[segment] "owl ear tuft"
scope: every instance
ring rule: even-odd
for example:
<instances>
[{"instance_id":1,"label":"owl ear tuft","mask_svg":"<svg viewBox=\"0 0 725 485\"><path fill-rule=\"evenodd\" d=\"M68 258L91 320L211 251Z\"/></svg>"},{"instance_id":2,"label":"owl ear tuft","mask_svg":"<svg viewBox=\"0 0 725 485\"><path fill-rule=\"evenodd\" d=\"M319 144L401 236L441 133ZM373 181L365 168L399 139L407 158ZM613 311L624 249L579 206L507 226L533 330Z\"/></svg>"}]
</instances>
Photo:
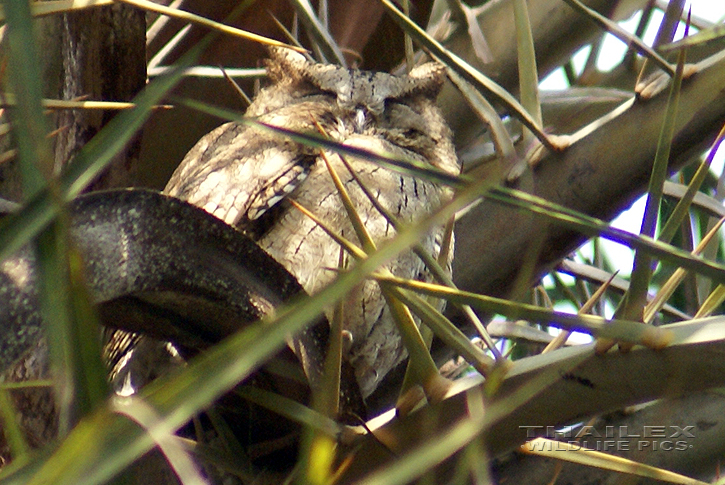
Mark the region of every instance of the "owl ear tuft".
<instances>
[{"instance_id":1,"label":"owl ear tuft","mask_svg":"<svg viewBox=\"0 0 725 485\"><path fill-rule=\"evenodd\" d=\"M408 74L408 78L412 81L408 89L408 94L413 96L418 95L427 96L433 98L437 97L446 79L446 68L441 64L433 62L429 62L415 68Z\"/></svg>"},{"instance_id":2,"label":"owl ear tuft","mask_svg":"<svg viewBox=\"0 0 725 485\"><path fill-rule=\"evenodd\" d=\"M273 46L269 48L270 56L266 63L267 75L271 82L276 84L282 80L291 80L298 79L304 76L311 64L301 53L283 47Z\"/></svg>"}]
</instances>

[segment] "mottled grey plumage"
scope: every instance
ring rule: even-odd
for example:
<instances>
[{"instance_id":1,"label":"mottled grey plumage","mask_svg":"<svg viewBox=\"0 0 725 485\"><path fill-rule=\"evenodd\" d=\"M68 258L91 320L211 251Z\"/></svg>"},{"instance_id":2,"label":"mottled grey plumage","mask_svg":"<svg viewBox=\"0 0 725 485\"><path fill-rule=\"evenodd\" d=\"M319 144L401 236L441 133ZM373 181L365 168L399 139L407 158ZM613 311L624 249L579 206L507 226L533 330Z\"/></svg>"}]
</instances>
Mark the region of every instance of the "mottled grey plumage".
<instances>
[{"instance_id":1,"label":"mottled grey plumage","mask_svg":"<svg viewBox=\"0 0 725 485\"><path fill-rule=\"evenodd\" d=\"M338 233L357 243L357 238L317 147L304 146L276 133L246 125L226 123L202 138L184 159L166 186L166 192L195 204L257 238L258 244L293 273L308 292L314 293L334 278L341 249L312 220L286 204L288 196L310 209ZM300 132L319 133L319 127L335 142L426 163L455 175L459 170L449 130L434 103L445 76L442 66L426 64L401 77L308 62L302 55L286 49L272 49L267 71L272 85L261 91L245 114L264 123ZM405 357L404 347L377 284L369 281L360 285L345 301L344 327L353 337L346 356L354 368L363 395L369 395L388 371ZM387 169L364 159L345 157L356 174L386 208L406 224L420 219L450 198L450 189ZM393 236L395 231L369 201L336 154L328 152L328 158L342 178L369 232L377 242ZM423 262L410 251L387 264L393 274L407 278L427 278ZM438 255L442 231L441 227L425 237L421 245L433 254Z\"/></svg>"}]
</instances>

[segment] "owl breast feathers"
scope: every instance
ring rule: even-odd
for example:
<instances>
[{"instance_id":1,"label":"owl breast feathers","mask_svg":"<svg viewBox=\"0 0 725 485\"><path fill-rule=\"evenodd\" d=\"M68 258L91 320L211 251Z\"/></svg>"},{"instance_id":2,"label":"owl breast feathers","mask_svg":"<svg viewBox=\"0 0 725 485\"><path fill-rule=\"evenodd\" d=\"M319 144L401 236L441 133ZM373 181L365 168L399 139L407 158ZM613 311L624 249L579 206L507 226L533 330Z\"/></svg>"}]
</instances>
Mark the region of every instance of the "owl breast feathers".
<instances>
[{"instance_id":1,"label":"owl breast feathers","mask_svg":"<svg viewBox=\"0 0 725 485\"><path fill-rule=\"evenodd\" d=\"M166 187L166 193L195 204L255 238L259 245L293 274L311 295L335 278L340 254L340 247L312 220L287 204L290 197L311 210L335 232L359 244L335 186L317 148L305 146L282 135L256 127L231 122L223 125L203 137L183 160ZM274 48L267 66L271 86L261 91L245 114L263 123L305 133L322 133L338 143L429 164L454 175L460 171L449 131L434 102L445 77L442 66L425 64L403 77L312 63L290 49ZM371 394L385 375L407 355L378 284L368 280L355 289L344 302L344 327L351 338L345 357L353 367L363 396ZM403 223L414 223L452 197L449 188L393 171L364 159L344 156L359 179L389 212ZM339 155L330 152L325 155L340 176L372 238L378 242L394 236L395 230L374 206L345 167ZM402 253L386 267L398 277L429 280L427 269L412 251ZM443 228L436 228L421 241L422 247L436 257L440 251Z\"/></svg>"}]
</instances>

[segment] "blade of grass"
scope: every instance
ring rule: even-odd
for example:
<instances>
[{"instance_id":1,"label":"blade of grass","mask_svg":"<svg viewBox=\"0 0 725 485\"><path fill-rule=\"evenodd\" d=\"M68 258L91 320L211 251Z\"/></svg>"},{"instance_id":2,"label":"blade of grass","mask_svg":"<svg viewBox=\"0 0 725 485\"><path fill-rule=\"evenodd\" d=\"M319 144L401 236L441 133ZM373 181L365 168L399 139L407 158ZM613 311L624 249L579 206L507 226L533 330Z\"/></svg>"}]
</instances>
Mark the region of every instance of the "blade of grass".
<instances>
[{"instance_id":1,"label":"blade of grass","mask_svg":"<svg viewBox=\"0 0 725 485\"><path fill-rule=\"evenodd\" d=\"M9 390L5 387L0 387L0 421L5 439L13 460L25 461L28 457L30 452L30 447L21 428L17 418L17 411L11 399Z\"/></svg>"},{"instance_id":2,"label":"blade of grass","mask_svg":"<svg viewBox=\"0 0 725 485\"><path fill-rule=\"evenodd\" d=\"M542 117L538 86L538 73L535 56L535 50L526 0L515 0L513 4L517 44L517 54L521 103L523 107L531 116L537 126L542 126ZM523 145L528 147L534 138L534 133L524 128L523 137Z\"/></svg>"},{"instance_id":3,"label":"blade of grass","mask_svg":"<svg viewBox=\"0 0 725 485\"><path fill-rule=\"evenodd\" d=\"M408 367L413 376L410 380L421 384L432 401L440 400L447 390L447 386L434 363L428 350L428 345L411 316L409 310L392 295L386 292L386 288L380 287L410 356ZM347 191L336 172L323 152L322 157L335 184L349 218L358 237L363 243L365 252L369 254L375 250L375 244L359 216ZM306 209L293 202L294 205L300 209L328 234L334 240L340 242L344 239L335 233L322 221ZM356 175L349 163L341 156L341 160L361 188L367 195L374 206L386 213L384 209ZM406 379L403 388L404 393L408 388ZM405 413L406 409L398 406L399 412ZM361 260L363 255L358 252L356 258ZM355 256L356 252L350 252Z\"/></svg>"},{"instance_id":4,"label":"blade of grass","mask_svg":"<svg viewBox=\"0 0 725 485\"><path fill-rule=\"evenodd\" d=\"M488 127L493 144L500 160L499 165L503 168L502 172L508 175L516 175L518 170L511 171L514 167L518 167L518 157L511 137L495 109L481 93L473 88L470 84L453 70L448 70L448 76L451 81L462 94L466 102L481 121Z\"/></svg>"},{"instance_id":5,"label":"blade of grass","mask_svg":"<svg viewBox=\"0 0 725 485\"><path fill-rule=\"evenodd\" d=\"M661 287L653 299L645 306L643 320L646 323L651 323L655 316L669 299L679 285L687 275L687 271L682 268L678 268ZM697 255L703 252L708 245L717 234L725 221L725 218L721 218L718 222L702 239L693 252L693 255Z\"/></svg>"},{"instance_id":6,"label":"blade of grass","mask_svg":"<svg viewBox=\"0 0 725 485\"><path fill-rule=\"evenodd\" d=\"M49 348L51 372L54 382L55 397L59 412L59 436L65 436L80 416L87 414L107 397L108 389L105 366L101 357L101 347L98 335L98 322L81 275L80 258L70 246L67 217L61 216L40 234L37 241L40 278L41 310L43 314L43 327Z\"/></svg>"},{"instance_id":7,"label":"blade of grass","mask_svg":"<svg viewBox=\"0 0 725 485\"><path fill-rule=\"evenodd\" d=\"M525 192L503 187L493 187L484 197L503 204L533 212L538 216L545 217L560 225L580 232L585 235L593 237L597 235L633 248L640 248L647 251L653 256L672 264L679 266L706 276L717 282L725 282L725 266L712 261L694 257L689 253L680 249L645 236L636 235L613 227L602 221L559 205L550 202Z\"/></svg>"},{"instance_id":8,"label":"blade of grass","mask_svg":"<svg viewBox=\"0 0 725 485\"><path fill-rule=\"evenodd\" d=\"M192 24L188 23L182 27L147 61L147 74L151 77L151 73L157 70L166 57L178 47L181 42L185 39L192 28ZM159 16L155 24L162 20L160 19L171 20L167 17ZM148 30L147 33L147 45L149 45L150 40ZM178 1L173 4L178 5Z\"/></svg>"},{"instance_id":9,"label":"blade of grass","mask_svg":"<svg viewBox=\"0 0 725 485\"><path fill-rule=\"evenodd\" d=\"M609 280L614 272L605 271L599 267L592 266L581 263L577 263L570 260L563 260L560 264L556 271L581 279L602 285L605 281ZM679 310L671 305L666 304L663 308L664 312L671 318L679 320L689 320L692 316ZM611 282L610 287L618 293L624 293L628 287L628 282L622 278L615 275ZM606 266L606 265L600 262L600 266Z\"/></svg>"},{"instance_id":10,"label":"blade of grass","mask_svg":"<svg viewBox=\"0 0 725 485\"><path fill-rule=\"evenodd\" d=\"M615 273L610 276L609 280L602 284L595 292L580 308L577 313L581 315L589 313L594 306L601 298L617 274ZM547 353L563 346L571 334L573 332L566 330L561 332L543 349L541 353Z\"/></svg>"},{"instance_id":11,"label":"blade of grass","mask_svg":"<svg viewBox=\"0 0 725 485\"><path fill-rule=\"evenodd\" d=\"M270 410L293 421L304 425L329 437L337 438L341 432L342 428L333 418L310 408L294 400L287 398L276 393L252 386L242 386L235 390L235 393L247 400L260 406Z\"/></svg>"},{"instance_id":12,"label":"blade of grass","mask_svg":"<svg viewBox=\"0 0 725 485\"><path fill-rule=\"evenodd\" d=\"M251 100L237 82L232 78L227 70L223 68L220 68L222 72L227 83L232 87L239 97L243 102L245 107L247 107L251 104Z\"/></svg>"},{"instance_id":13,"label":"blade of grass","mask_svg":"<svg viewBox=\"0 0 725 485\"><path fill-rule=\"evenodd\" d=\"M176 436L159 426L159 418L154 409L142 400L134 396L129 396L122 398L118 398L114 401L116 412L127 417L140 426L151 436L181 484L207 485L208 481L203 477L200 468L189 452L176 437Z\"/></svg>"},{"instance_id":14,"label":"blade of grass","mask_svg":"<svg viewBox=\"0 0 725 485\"><path fill-rule=\"evenodd\" d=\"M389 291L409 307L415 313L420 317L424 324L431 328L436 336L442 340L445 344L459 354L482 375L486 375L494 364L494 360L485 355L479 348L472 344L469 338L456 327L431 304L417 295L402 290L392 285L386 285Z\"/></svg>"},{"instance_id":15,"label":"blade of grass","mask_svg":"<svg viewBox=\"0 0 725 485\"><path fill-rule=\"evenodd\" d=\"M675 126L685 57L685 50L680 52L674 78L672 83L654 160L651 177L649 182L648 193L640 234L649 237L654 236L660 211L664 182L667 177L668 163ZM647 303L647 296L652 270L652 260L649 253L639 250L635 251L631 280L629 289L615 315L627 319L642 320L644 308Z\"/></svg>"},{"instance_id":16,"label":"blade of grass","mask_svg":"<svg viewBox=\"0 0 725 485\"><path fill-rule=\"evenodd\" d=\"M293 0L292 5L298 15L300 20L306 28L308 33L314 40L315 47L326 61L343 66L347 66L342 52L332 36L319 20L312 6L308 0Z\"/></svg>"},{"instance_id":17,"label":"blade of grass","mask_svg":"<svg viewBox=\"0 0 725 485\"><path fill-rule=\"evenodd\" d=\"M361 242L363 250L366 254L370 254L376 250L376 245L360 216L343 183L324 151L322 151L321 156L332 179L347 215L348 218L359 241ZM326 229L326 232L332 232Z\"/></svg>"},{"instance_id":18,"label":"blade of grass","mask_svg":"<svg viewBox=\"0 0 725 485\"><path fill-rule=\"evenodd\" d=\"M305 145L329 150L344 155L361 158L378 163L398 172L407 174L411 176L455 187L460 187L471 180L464 176L456 176L428 164L415 160L398 157L387 153L381 153L356 147L341 144L314 133L303 133L281 127L259 122L242 116L237 112L209 105L200 101L189 99L178 99L177 103L224 120L234 121L277 133Z\"/></svg>"},{"instance_id":19,"label":"blade of grass","mask_svg":"<svg viewBox=\"0 0 725 485\"><path fill-rule=\"evenodd\" d=\"M703 318L712 315L720 306L725 300L725 285L720 284L709 294L698 310L694 318Z\"/></svg>"},{"instance_id":20,"label":"blade of grass","mask_svg":"<svg viewBox=\"0 0 725 485\"><path fill-rule=\"evenodd\" d=\"M406 33L404 33L404 42L405 62L406 68L408 72L414 67L415 63L414 55L415 55L413 43L412 38ZM410 0L403 0L402 5L403 11L406 16L410 17L411 4Z\"/></svg>"},{"instance_id":21,"label":"blade of grass","mask_svg":"<svg viewBox=\"0 0 725 485\"><path fill-rule=\"evenodd\" d=\"M333 419L340 414L340 388L343 345L343 321L345 300L341 300L335 307L330 324L330 335L327 352L325 359L321 386L313 396L313 409L325 416ZM335 456L336 438L332 435L323 433L311 426L305 426L298 465L303 470L302 474L307 483L318 484L328 483L333 473L333 464ZM343 270L346 266L347 259L343 248L341 246L338 264L338 270Z\"/></svg>"},{"instance_id":22,"label":"blade of grass","mask_svg":"<svg viewBox=\"0 0 725 485\"><path fill-rule=\"evenodd\" d=\"M664 13L664 16L661 22L655 38L651 46L656 49L662 45L672 42L683 14L686 1L684 0L673 0L668 3ZM687 21L688 25L690 24L689 18Z\"/></svg>"},{"instance_id":23,"label":"blade of grass","mask_svg":"<svg viewBox=\"0 0 725 485\"><path fill-rule=\"evenodd\" d=\"M690 47L695 47L708 42L716 41L725 37L725 26L721 25L716 25L709 28L702 30L675 42L658 47L658 50L663 53L669 52Z\"/></svg>"},{"instance_id":24,"label":"blade of grass","mask_svg":"<svg viewBox=\"0 0 725 485\"><path fill-rule=\"evenodd\" d=\"M19 95L14 99L16 108L10 112L13 130L17 144L18 162L23 192L26 199L34 196L45 187L52 176L54 163L49 141L46 136L49 131L41 106L42 92L40 65L27 59L37 59L37 49L34 35L29 3L23 2L15 2L4 0L3 5L7 18L8 67L6 71L11 88Z\"/></svg>"},{"instance_id":25,"label":"blade of grass","mask_svg":"<svg viewBox=\"0 0 725 485\"><path fill-rule=\"evenodd\" d=\"M333 240L350 254L358 260L364 260L366 257L366 253L356 245L349 241L349 240L330 230L328 226L321 220L310 210L300 204L292 199L290 199L291 205L315 222L318 226L330 236Z\"/></svg>"},{"instance_id":26,"label":"blade of grass","mask_svg":"<svg viewBox=\"0 0 725 485\"><path fill-rule=\"evenodd\" d=\"M341 301L336 305L330 325L330 336L324 368L324 372L323 383L319 398L320 402L315 409L332 418L338 416L340 412L340 387L343 347L343 337L344 323L343 319L345 302ZM344 270L347 266L348 259L342 247L341 246L338 267L340 271Z\"/></svg>"},{"instance_id":27,"label":"blade of grass","mask_svg":"<svg viewBox=\"0 0 725 485\"><path fill-rule=\"evenodd\" d=\"M456 287L449 273L443 269L444 263L436 260L424 249L420 243L416 243L413 249L416 254L420 258L437 281L441 284L454 288ZM347 162L345 157L341 157L341 160L355 181L376 209L393 227L396 231L400 231L402 226L395 216L380 203L379 201L358 177L353 169ZM496 358L501 358L500 353L494 344L485 328L478 317L469 306L463 305L461 308L466 317L476 330ZM441 251L439 258L443 257L447 260L450 255L444 254L444 249L450 247L450 241L452 237L453 225L453 221L449 221L443 241L441 245Z\"/></svg>"},{"instance_id":28,"label":"blade of grass","mask_svg":"<svg viewBox=\"0 0 725 485\"><path fill-rule=\"evenodd\" d=\"M474 413L457 421L433 440L427 440L414 448L406 450L405 454L384 467L371 473L360 481L357 485L394 485L412 482L438 464L460 450L469 443L486 433L490 427L525 403L530 401L552 384L561 379L561 372L567 370L548 368L505 398L486 403L484 414ZM571 368L580 363L583 358L582 356ZM446 419L446 416L439 416L439 419Z\"/></svg>"},{"instance_id":29,"label":"blade of grass","mask_svg":"<svg viewBox=\"0 0 725 485\"><path fill-rule=\"evenodd\" d=\"M432 358L416 324L408 308L392 295L386 293L385 289L381 287L385 299L410 357L410 364L429 398L435 402L441 399L447 390L446 386ZM357 237L362 243L363 249L368 255L376 250L376 245L364 224L351 199L347 190L323 151L322 157L332 178ZM315 219L315 222L319 225L329 234L334 233L331 229L325 226L324 222Z\"/></svg>"},{"instance_id":30,"label":"blade of grass","mask_svg":"<svg viewBox=\"0 0 725 485\"><path fill-rule=\"evenodd\" d=\"M589 333L596 337L611 338L658 348L667 345L671 338L671 332L667 331L665 327L653 327L639 322L617 319L608 320L602 317L591 315L575 315L558 311L550 310L534 305L513 302L508 300L457 290L453 290L444 286L383 275L375 276L382 282L391 284L423 294L436 296L451 301L458 301L479 309L487 313L497 313L503 315L512 320L522 319L542 324Z\"/></svg>"},{"instance_id":31,"label":"blade of grass","mask_svg":"<svg viewBox=\"0 0 725 485\"><path fill-rule=\"evenodd\" d=\"M387 292L382 291L406 347L410 355L410 368L423 389L428 400L432 403L441 402L450 388L451 382L441 375L414 320L409 308L399 299ZM398 408L402 415L406 410Z\"/></svg>"},{"instance_id":32,"label":"blade of grass","mask_svg":"<svg viewBox=\"0 0 725 485\"><path fill-rule=\"evenodd\" d=\"M42 237L45 249L39 259L44 290L41 304L49 324L46 329L51 340L51 354L56 382L67 383L59 400L63 415L62 422L69 423L74 420L76 411L81 414L89 410L105 393L106 382L99 351L93 347L100 344L97 340L97 326L85 294L80 284L80 270L68 260L67 235L62 222L54 227L61 232L53 235L54 229L48 228ZM76 156L58 181L36 192L24 210L7 217L2 221L0 234L2 258L6 257L43 230L61 212L60 203L71 199L107 165L115 154L121 149L148 115L149 111L180 77L180 69L177 76L169 75L138 97L139 107L117 117ZM189 66L198 52L210 40L205 40L184 58ZM19 94L17 102L20 109L28 90L24 87L15 91ZM34 148L42 147L45 136L33 138ZM63 404L75 400L77 410ZM25 64L35 67L34 61ZM33 110L23 110L24 115ZM66 291L61 291L61 283ZM61 434L66 433L61 426Z\"/></svg>"},{"instance_id":33,"label":"blade of grass","mask_svg":"<svg viewBox=\"0 0 725 485\"><path fill-rule=\"evenodd\" d=\"M403 30L428 51L431 55L448 68L455 71L482 93L494 99L510 110L512 115L520 121L535 134L545 147L553 151L558 151L557 147L551 142L527 111L523 108L519 102L504 89L493 81L482 74L462 59L446 49L407 17L401 13L390 0L379 0Z\"/></svg>"},{"instance_id":34,"label":"blade of grass","mask_svg":"<svg viewBox=\"0 0 725 485\"><path fill-rule=\"evenodd\" d=\"M42 99L41 101L43 108L54 109L82 109L117 110L130 109L136 106L133 103L127 102L93 101L79 100L70 100ZM3 93L0 107L12 107L16 105L14 93ZM169 109L173 106L167 105L158 105L155 109Z\"/></svg>"},{"instance_id":35,"label":"blade of grass","mask_svg":"<svg viewBox=\"0 0 725 485\"><path fill-rule=\"evenodd\" d=\"M35 245L38 266L39 296L44 331L48 340L51 374L54 380L55 397L59 412L59 435L64 436L76 420L90 411L107 396L106 377L101 358L101 351L97 336L97 322L79 272L79 264L70 247L67 217L60 217L40 234ZM42 107L41 97L42 87L33 28L30 6L27 2L15 2L5 1L4 6L8 23L8 41L10 46L8 75L10 83L17 95L14 100L17 108L11 110L13 131L18 148L18 158L22 179L23 190L26 197L34 197L47 187L56 210L63 212L61 195L53 173L54 159L47 134L48 130Z\"/></svg>"},{"instance_id":36,"label":"blade of grass","mask_svg":"<svg viewBox=\"0 0 725 485\"><path fill-rule=\"evenodd\" d=\"M191 66L200 52L212 41L212 36L206 36L197 46L180 58L175 67L165 75L161 76L148 85L135 99L136 108L120 113L115 117L94 137L80 150L61 175L58 182L60 195L63 201L69 201L75 197L106 168L113 158L126 144L147 119L152 109L182 78L184 68ZM53 205L49 189L44 189L26 203L22 211L6 216L0 223L0 262L17 251L34 237L55 218L59 210Z\"/></svg>"},{"instance_id":37,"label":"blade of grass","mask_svg":"<svg viewBox=\"0 0 725 485\"><path fill-rule=\"evenodd\" d=\"M249 32L205 18L183 10L172 8L146 0L117 0L115 1L125 3L149 12L157 13L185 21L194 23L222 33L238 37L271 46L276 46L289 48L298 52L306 53L306 50L301 48L283 43L273 39Z\"/></svg>"},{"instance_id":38,"label":"blade of grass","mask_svg":"<svg viewBox=\"0 0 725 485\"><path fill-rule=\"evenodd\" d=\"M669 243L687 214L690 206L698 191L708 174L710 166L720 145L725 137L725 125L724 125L713 144L707 155L705 160L699 165L697 170L687 187L685 194L681 197L672 213L662 229L658 238L658 240Z\"/></svg>"},{"instance_id":39,"label":"blade of grass","mask_svg":"<svg viewBox=\"0 0 725 485\"><path fill-rule=\"evenodd\" d=\"M241 478L245 478L249 481L253 481L253 465L250 456L242 445L227 421L221 416L219 410L212 407L206 410L205 414L209 419L212 426L215 432L219 437L221 446L221 451L218 446L206 447L202 446L210 452L206 455L198 453L198 449L193 450L198 458L207 462L214 460L212 463L224 470L225 469ZM203 429L201 434L196 436L203 436ZM195 418L195 424L199 421Z\"/></svg>"},{"instance_id":40,"label":"blade of grass","mask_svg":"<svg viewBox=\"0 0 725 485\"><path fill-rule=\"evenodd\" d=\"M33 16L36 17L62 13L107 5L111 5L115 0L49 0L51 1L37 2L31 2L31 11ZM5 21L6 17L4 9L0 13L0 22Z\"/></svg>"},{"instance_id":41,"label":"blade of grass","mask_svg":"<svg viewBox=\"0 0 725 485\"><path fill-rule=\"evenodd\" d=\"M470 7L461 0L446 0L446 3L449 8L450 14L454 22L465 25L474 51L479 60L484 64L489 64L494 60L489 46L479 24L477 16L480 11L482 6L474 8ZM408 18L410 13L404 12Z\"/></svg>"},{"instance_id":42,"label":"blade of grass","mask_svg":"<svg viewBox=\"0 0 725 485\"><path fill-rule=\"evenodd\" d=\"M608 19L592 9L584 5L577 0L563 0L573 8L585 15L602 28L620 40L627 45L633 46L641 54L645 56L671 76L675 76L675 69L663 58L647 45L638 38L630 34L617 24Z\"/></svg>"},{"instance_id":43,"label":"blade of grass","mask_svg":"<svg viewBox=\"0 0 725 485\"><path fill-rule=\"evenodd\" d=\"M140 395L164 418L163 425L170 430L176 429L222 394L247 376L285 344L289 335L294 334L316 319L327 307L340 299L372 272L418 240L433 227L443 224L457 212L477 198L489 185L485 179L464 190L449 203L415 225L406 228L380 246L376 252L339 277L313 297L295 303L277 312L277 318L252 326L229 338L191 361L183 371L159 379L148 386ZM113 413L109 406L105 406L83 419L54 452L24 466L17 467L0 482L4 485L17 483L96 484L109 479L153 446L153 441L136 425Z\"/></svg>"},{"instance_id":44,"label":"blade of grass","mask_svg":"<svg viewBox=\"0 0 725 485\"><path fill-rule=\"evenodd\" d=\"M719 217L725 217L725 208L719 200L715 197L717 193L712 196L707 195L703 192L696 192L692 204L695 209L703 211L712 216ZM667 181L664 186L664 196L679 199L685 196L688 187L679 183Z\"/></svg>"}]
</instances>

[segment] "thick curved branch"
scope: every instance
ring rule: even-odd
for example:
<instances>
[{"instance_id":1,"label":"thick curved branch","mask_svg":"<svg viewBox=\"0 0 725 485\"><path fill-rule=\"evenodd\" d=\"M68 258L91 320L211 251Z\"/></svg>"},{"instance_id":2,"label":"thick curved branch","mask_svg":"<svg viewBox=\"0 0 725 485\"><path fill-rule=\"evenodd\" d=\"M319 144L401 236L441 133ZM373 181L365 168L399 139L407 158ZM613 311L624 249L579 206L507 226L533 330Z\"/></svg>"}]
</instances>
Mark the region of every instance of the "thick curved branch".
<instances>
[{"instance_id":1,"label":"thick curved branch","mask_svg":"<svg viewBox=\"0 0 725 485\"><path fill-rule=\"evenodd\" d=\"M643 194L646 188L668 97L665 89L652 99L631 101L601 120L571 146L561 153L548 153L536 166L527 184L527 174L517 183L519 188L551 201L605 220L611 220ZM552 226L547 220L534 218L528 213L505 207L490 201L483 201L460 219L457 224L454 275L456 282L461 289L499 296L508 294L527 258L535 257L535 270L523 278L533 282L586 240L584 236ZM698 71L683 83L675 133L672 145L670 167L672 171L678 170L709 146L725 121L725 52L697 64ZM529 253L531 247L537 247L538 255Z\"/></svg>"},{"instance_id":2,"label":"thick curved branch","mask_svg":"<svg viewBox=\"0 0 725 485\"><path fill-rule=\"evenodd\" d=\"M248 238L203 210L171 197L144 190L111 190L81 196L69 205L72 235L85 261L87 282L105 323L111 326L174 342L185 347L197 349L212 345L272 311L282 303L305 292L293 276ZM0 272L0 292L5 296L0 302L0 372L34 345L41 332L41 316L38 309L34 259L27 248L4 262ZM325 320L301 334L294 344L303 348L310 361L304 363L308 372L321 363L329 328Z\"/></svg>"},{"instance_id":3,"label":"thick curved branch","mask_svg":"<svg viewBox=\"0 0 725 485\"><path fill-rule=\"evenodd\" d=\"M670 346L657 351L639 347L628 353L614 351L601 355L595 354L593 345L566 348L524 359L515 362L492 400L484 405L484 411L501 413L481 435L491 456L499 456L514 449L528 439L530 430L540 435L545 433L545 427L567 424L586 416L621 409L627 406L659 398L680 396L725 385L725 365L719 357L725 349L725 333L722 316L669 326L674 335ZM350 447L355 456L342 481L347 483L400 458L440 439L466 419L471 419L471 425L476 426L476 417L470 418L467 390L478 388L479 393L470 396L481 396L485 393L479 378L458 383L464 389L438 405L428 406L402 419L393 420L374 431L375 437L365 436ZM437 469L439 481L450 474L455 466L455 459L449 459ZM542 377L551 381L542 389L536 389ZM529 386L531 393L524 392L525 400L515 394ZM717 447L721 441L718 436L710 436ZM506 405L504 411L496 408L497 403Z\"/></svg>"},{"instance_id":4,"label":"thick curved branch","mask_svg":"<svg viewBox=\"0 0 725 485\"><path fill-rule=\"evenodd\" d=\"M518 93L518 60L512 0L504 0L487 3L478 16L478 23L488 43L492 61L484 65L478 58L466 29L459 26L443 43L449 49L491 78L511 93ZM590 42L603 35L603 31L587 20L580 14L560 0L538 0L529 2L529 15L536 51L537 68L541 79L569 60L574 53ZM482 129L479 122L454 88L448 85L439 98L439 102L450 125L455 134L458 146L467 144L473 137L480 136ZM585 0L587 6L615 20L624 20L647 4L647 0L627 0L614 3L606 0Z\"/></svg>"}]
</instances>

